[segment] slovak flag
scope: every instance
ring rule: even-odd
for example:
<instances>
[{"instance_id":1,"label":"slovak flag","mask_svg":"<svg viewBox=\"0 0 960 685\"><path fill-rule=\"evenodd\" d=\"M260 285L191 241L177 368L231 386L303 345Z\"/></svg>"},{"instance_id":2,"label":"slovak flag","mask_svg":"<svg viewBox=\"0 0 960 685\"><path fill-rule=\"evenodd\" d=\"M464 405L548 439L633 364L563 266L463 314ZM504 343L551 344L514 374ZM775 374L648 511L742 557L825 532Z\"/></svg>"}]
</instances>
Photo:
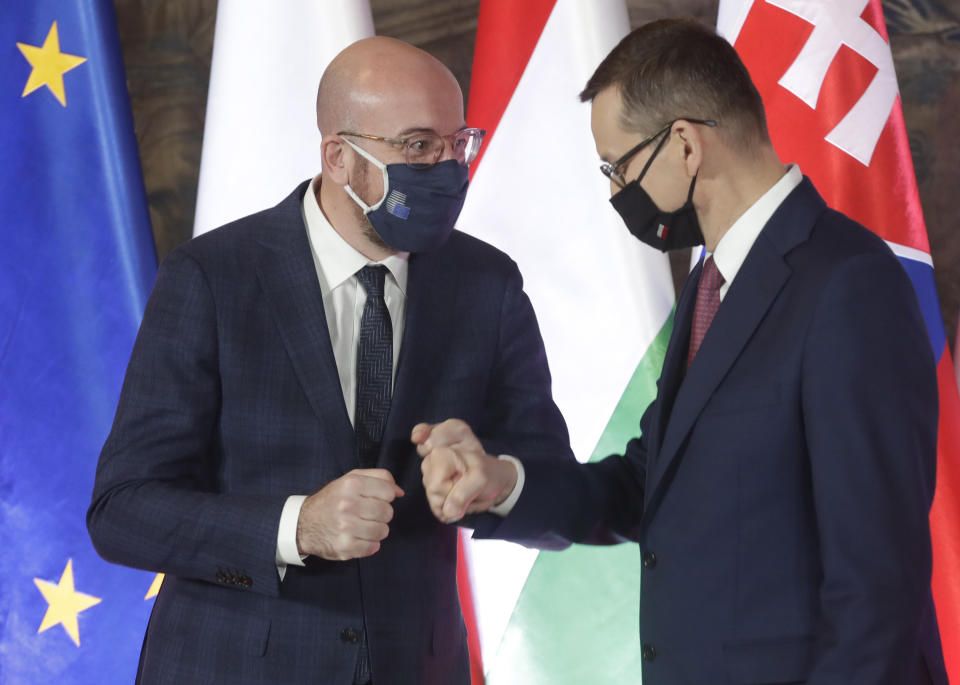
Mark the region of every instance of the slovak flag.
<instances>
[{"instance_id":1,"label":"slovak flag","mask_svg":"<svg viewBox=\"0 0 960 685\"><path fill-rule=\"evenodd\" d=\"M735 46L763 97L772 141L782 161L796 163L810 177L829 205L856 220L883 238L901 261L915 287L937 363L940 403L937 486L930 518L933 540L933 589L948 674L951 681L960 683L960 406L955 375L936 294L930 251L904 122L895 71L880 0L720 0L717 31Z\"/></svg>"}]
</instances>

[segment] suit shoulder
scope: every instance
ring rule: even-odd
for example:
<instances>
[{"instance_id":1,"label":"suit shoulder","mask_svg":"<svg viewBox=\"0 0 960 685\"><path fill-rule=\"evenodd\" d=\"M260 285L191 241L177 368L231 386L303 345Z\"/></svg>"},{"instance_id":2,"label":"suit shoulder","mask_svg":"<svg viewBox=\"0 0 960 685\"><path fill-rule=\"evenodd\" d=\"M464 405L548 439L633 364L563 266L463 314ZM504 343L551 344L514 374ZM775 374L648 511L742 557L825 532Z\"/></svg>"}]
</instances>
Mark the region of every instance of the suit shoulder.
<instances>
[{"instance_id":1,"label":"suit shoulder","mask_svg":"<svg viewBox=\"0 0 960 685\"><path fill-rule=\"evenodd\" d=\"M440 251L439 257L460 267L472 266L485 270L507 271L512 272L517 270L516 263L508 254L488 243L471 235L455 230Z\"/></svg>"},{"instance_id":2,"label":"suit shoulder","mask_svg":"<svg viewBox=\"0 0 960 685\"><path fill-rule=\"evenodd\" d=\"M275 213L275 208L269 208L235 220L193 238L182 245L186 250L198 257L211 253L221 254L225 251L233 251L242 250L257 242L271 224Z\"/></svg>"},{"instance_id":3,"label":"suit shoulder","mask_svg":"<svg viewBox=\"0 0 960 685\"><path fill-rule=\"evenodd\" d=\"M882 239L864 226L836 210L827 209L820 216L813 229L810 242L812 247L822 254L832 256L834 261L843 261L850 258L871 255L888 257L895 260L894 254Z\"/></svg>"},{"instance_id":4,"label":"suit shoulder","mask_svg":"<svg viewBox=\"0 0 960 685\"><path fill-rule=\"evenodd\" d=\"M887 244L879 237L864 226L835 210L826 209L817 218L807 239L785 256L795 274L804 274L814 283L824 284L840 273L866 268L881 274L891 274L898 279L903 270L899 260Z\"/></svg>"},{"instance_id":5,"label":"suit shoulder","mask_svg":"<svg viewBox=\"0 0 960 685\"><path fill-rule=\"evenodd\" d=\"M278 205L242 217L193 238L178 246L171 254L180 253L193 259L204 266L213 266L219 264L246 264L256 253L258 244L266 240L276 239L278 235L304 228L300 204L306 184L302 184Z\"/></svg>"},{"instance_id":6,"label":"suit shoulder","mask_svg":"<svg viewBox=\"0 0 960 685\"><path fill-rule=\"evenodd\" d=\"M245 223L244 218L190 239L173 249L161 262L160 271L182 268L184 262L192 262L194 266L209 277L228 278L231 273L249 273L255 264L256 227Z\"/></svg>"},{"instance_id":7,"label":"suit shoulder","mask_svg":"<svg viewBox=\"0 0 960 685\"><path fill-rule=\"evenodd\" d=\"M837 211L827 210L818 219L808 240L786 258L794 273L810 292L820 293L816 300L821 303L839 300L854 292L861 302L872 301L891 303L895 300L916 304L916 295L907 272L901 262L884 240L862 225Z\"/></svg>"}]
</instances>

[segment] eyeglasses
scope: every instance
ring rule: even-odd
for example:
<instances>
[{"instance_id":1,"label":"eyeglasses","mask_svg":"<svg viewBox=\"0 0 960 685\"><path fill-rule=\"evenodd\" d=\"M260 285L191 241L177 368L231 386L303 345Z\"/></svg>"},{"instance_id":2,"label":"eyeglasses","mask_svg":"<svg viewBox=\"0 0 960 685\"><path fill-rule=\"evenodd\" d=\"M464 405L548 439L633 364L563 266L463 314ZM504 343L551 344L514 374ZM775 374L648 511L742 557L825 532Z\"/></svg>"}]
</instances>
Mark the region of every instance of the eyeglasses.
<instances>
[{"instance_id":1,"label":"eyeglasses","mask_svg":"<svg viewBox=\"0 0 960 685\"><path fill-rule=\"evenodd\" d=\"M424 169L432 167L441 157L448 143L456 159L461 165L466 166L476 159L486 131L478 128L464 128L452 134L442 135L432 131L418 132L406 138L398 139L348 131L341 131L336 135L357 137L391 144L402 148L406 164L411 168Z\"/></svg>"},{"instance_id":2,"label":"eyeglasses","mask_svg":"<svg viewBox=\"0 0 960 685\"><path fill-rule=\"evenodd\" d=\"M634 156L671 128L677 121L682 120L712 127L716 126L718 122L711 120L704 120L686 117L681 117L671 121L651 135L644 139L614 162L601 164L600 170L603 174L620 188L625 188L626 180L621 172L622 168L627 165Z\"/></svg>"}]
</instances>

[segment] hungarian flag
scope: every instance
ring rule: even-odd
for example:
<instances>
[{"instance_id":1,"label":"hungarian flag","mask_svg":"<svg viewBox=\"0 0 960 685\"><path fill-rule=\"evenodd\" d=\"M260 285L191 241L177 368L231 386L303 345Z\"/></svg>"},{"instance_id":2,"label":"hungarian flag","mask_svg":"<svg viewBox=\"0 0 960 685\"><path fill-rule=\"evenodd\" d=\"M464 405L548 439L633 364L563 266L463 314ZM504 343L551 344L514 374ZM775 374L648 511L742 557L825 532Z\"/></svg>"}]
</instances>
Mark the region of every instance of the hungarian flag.
<instances>
[{"instance_id":1,"label":"hungarian flag","mask_svg":"<svg viewBox=\"0 0 960 685\"><path fill-rule=\"evenodd\" d=\"M320 136L316 122L315 105L318 82L329 61L351 42L373 35L373 23L368 0L288 0L278 3L219 0L202 149L194 236L234 220L274 205L288 195L296 185L320 172Z\"/></svg>"},{"instance_id":2,"label":"hungarian flag","mask_svg":"<svg viewBox=\"0 0 960 685\"><path fill-rule=\"evenodd\" d=\"M0 212L3 222L0 259L0 683L80 685L134 682L156 575L103 562L93 548L85 524L100 449L110 429L125 370L156 269L156 259L112 1L108 0L38 0L4 4L0 33Z\"/></svg>"},{"instance_id":3,"label":"hungarian flag","mask_svg":"<svg viewBox=\"0 0 960 685\"><path fill-rule=\"evenodd\" d=\"M948 672L952 681L960 683L960 405L955 377L934 283L933 268L880 0L721 0L717 28L735 47L746 64L764 100L773 144L784 162L796 162L832 206L874 231L888 243L912 279L928 328L932 351L938 363L940 406L937 487L930 518L934 551L933 589Z\"/></svg>"},{"instance_id":4,"label":"hungarian flag","mask_svg":"<svg viewBox=\"0 0 960 685\"><path fill-rule=\"evenodd\" d=\"M654 395L671 326L674 291L667 257L633 239L609 203L609 183L602 174L590 129L590 106L579 102L578 95L599 63L630 28L624 0L481 0L466 123L488 130L483 156L472 165L473 178L457 227L503 249L518 263L541 328L553 377L553 394L568 423L574 452L583 460L622 451L627 441L639 433L639 417ZM562 552L537 552L499 541L471 541L466 548L487 683L565 683L632 682L641 671L637 631L640 564L635 544L604 548L577 546Z\"/></svg>"}]
</instances>

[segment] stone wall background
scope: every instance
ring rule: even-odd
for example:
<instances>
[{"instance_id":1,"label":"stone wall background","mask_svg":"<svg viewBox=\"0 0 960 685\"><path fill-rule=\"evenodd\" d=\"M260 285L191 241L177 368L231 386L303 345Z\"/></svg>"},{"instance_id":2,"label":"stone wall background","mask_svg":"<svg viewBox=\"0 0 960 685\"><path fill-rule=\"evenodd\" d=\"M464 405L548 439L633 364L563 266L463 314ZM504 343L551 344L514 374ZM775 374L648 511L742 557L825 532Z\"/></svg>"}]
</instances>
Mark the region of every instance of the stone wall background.
<instances>
[{"instance_id":1,"label":"stone wall background","mask_svg":"<svg viewBox=\"0 0 960 685\"><path fill-rule=\"evenodd\" d=\"M160 258L192 234L205 110L217 0L115 0L137 135L157 251ZM960 299L960 215L949 203L960 192L960 0L882 0L899 81L904 112L930 241L945 327L953 350ZM377 34L399 38L429 51L450 67L468 95L479 0L370 0ZM709 23L715 22L718 0L627 0L632 26L665 16L689 14ZM690 261L687 254L673 255L674 279L681 284Z\"/></svg>"}]
</instances>

